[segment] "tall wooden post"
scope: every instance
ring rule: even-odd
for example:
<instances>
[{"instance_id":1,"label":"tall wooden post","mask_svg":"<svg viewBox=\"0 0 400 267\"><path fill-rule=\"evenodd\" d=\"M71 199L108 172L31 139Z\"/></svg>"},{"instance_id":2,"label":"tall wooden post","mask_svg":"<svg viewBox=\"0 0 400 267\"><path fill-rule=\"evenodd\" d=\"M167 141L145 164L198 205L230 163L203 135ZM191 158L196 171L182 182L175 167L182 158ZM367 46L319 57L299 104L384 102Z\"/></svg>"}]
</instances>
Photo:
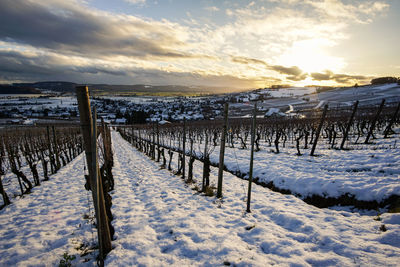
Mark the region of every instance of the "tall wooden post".
<instances>
[{"instance_id":1,"label":"tall wooden post","mask_svg":"<svg viewBox=\"0 0 400 267\"><path fill-rule=\"evenodd\" d=\"M59 155L59 151L57 141L55 127L53 124L52 129L53 137L54 149L56 160L56 170L58 171L61 167L61 165Z\"/></svg>"},{"instance_id":2,"label":"tall wooden post","mask_svg":"<svg viewBox=\"0 0 400 267\"><path fill-rule=\"evenodd\" d=\"M345 142L347 139L349 131L353 122L354 117L358 107L359 101L357 100L354 105L354 107L352 113L345 130L342 141L340 147L340 149L343 149Z\"/></svg>"},{"instance_id":3,"label":"tall wooden post","mask_svg":"<svg viewBox=\"0 0 400 267\"><path fill-rule=\"evenodd\" d=\"M136 145L137 140L135 140L135 135L133 125L131 127L131 137L130 141L131 139L131 144L134 145Z\"/></svg>"},{"instance_id":4,"label":"tall wooden post","mask_svg":"<svg viewBox=\"0 0 400 267\"><path fill-rule=\"evenodd\" d=\"M207 156L208 151L208 147L207 149L208 143L208 136L206 132L205 134L205 140L204 151L203 170L202 187L202 192L205 192L206 184L206 180L207 170L207 165L206 163L208 155Z\"/></svg>"},{"instance_id":5,"label":"tall wooden post","mask_svg":"<svg viewBox=\"0 0 400 267\"><path fill-rule=\"evenodd\" d=\"M223 173L224 167L224 163L225 143L227 129L228 119L228 109L229 107L227 102L225 103L224 112L224 122L223 129L221 135L220 153L219 158L219 164L218 179L217 194L217 198L221 198L222 196Z\"/></svg>"},{"instance_id":6,"label":"tall wooden post","mask_svg":"<svg viewBox=\"0 0 400 267\"><path fill-rule=\"evenodd\" d=\"M251 212L250 208L251 198L251 191L253 175L253 170L254 150L255 135L256 123L256 116L257 104L255 101L254 107L252 124L251 125L251 151L250 158L249 175L248 186L247 203L247 207L246 211L250 213Z\"/></svg>"},{"instance_id":7,"label":"tall wooden post","mask_svg":"<svg viewBox=\"0 0 400 267\"><path fill-rule=\"evenodd\" d=\"M156 148L155 141L155 135L156 137L155 130L156 130L155 127L156 129L154 122L152 125L152 146L151 157L154 161L155 159L155 146Z\"/></svg>"},{"instance_id":8,"label":"tall wooden post","mask_svg":"<svg viewBox=\"0 0 400 267\"><path fill-rule=\"evenodd\" d=\"M139 149L140 152L143 152L142 148L142 144L141 133L140 128L138 128L138 135Z\"/></svg>"},{"instance_id":9,"label":"tall wooden post","mask_svg":"<svg viewBox=\"0 0 400 267\"><path fill-rule=\"evenodd\" d=\"M184 118L183 123L183 137L182 154L182 178L185 179L185 166L186 146L186 118Z\"/></svg>"},{"instance_id":10,"label":"tall wooden post","mask_svg":"<svg viewBox=\"0 0 400 267\"><path fill-rule=\"evenodd\" d=\"M50 136L50 129L49 127L51 126L47 126L47 137L49 148L49 155L50 161L51 173L54 174L55 172L54 167L56 166L53 166L54 161L53 157L52 146Z\"/></svg>"},{"instance_id":11,"label":"tall wooden post","mask_svg":"<svg viewBox=\"0 0 400 267\"><path fill-rule=\"evenodd\" d=\"M160 160L160 147L159 132L159 122L156 122L156 127L157 143L157 162L161 161Z\"/></svg>"},{"instance_id":12,"label":"tall wooden post","mask_svg":"<svg viewBox=\"0 0 400 267\"><path fill-rule=\"evenodd\" d=\"M385 103L385 99L382 99L382 101L375 116L372 121L371 126L369 130L366 138L364 143L367 144L369 141L369 139L373 133L373 132L375 128L376 123L382 110Z\"/></svg>"},{"instance_id":13,"label":"tall wooden post","mask_svg":"<svg viewBox=\"0 0 400 267\"><path fill-rule=\"evenodd\" d=\"M319 125L317 129L315 138L313 144L312 149L310 155L310 156L314 156L315 149L317 144L320 133L321 130L324 122L328 107L327 103L324 107L323 113L321 118L320 121Z\"/></svg>"},{"instance_id":14,"label":"tall wooden post","mask_svg":"<svg viewBox=\"0 0 400 267\"><path fill-rule=\"evenodd\" d=\"M111 249L111 240L105 208L103 191L99 171L97 159L97 147L96 122L96 118L94 115L94 122L92 122L92 116L90 108L89 95L87 86L78 86L76 89L80 118L86 158L90 180L90 184L95 212L98 236L99 248L100 253L99 254L101 263L102 263L106 255Z\"/></svg>"},{"instance_id":15,"label":"tall wooden post","mask_svg":"<svg viewBox=\"0 0 400 267\"><path fill-rule=\"evenodd\" d=\"M105 119L101 118L102 135L103 147L104 157L104 161L107 162L109 161L109 149L108 138L107 131L106 127L107 127L104 122L104 120Z\"/></svg>"}]
</instances>

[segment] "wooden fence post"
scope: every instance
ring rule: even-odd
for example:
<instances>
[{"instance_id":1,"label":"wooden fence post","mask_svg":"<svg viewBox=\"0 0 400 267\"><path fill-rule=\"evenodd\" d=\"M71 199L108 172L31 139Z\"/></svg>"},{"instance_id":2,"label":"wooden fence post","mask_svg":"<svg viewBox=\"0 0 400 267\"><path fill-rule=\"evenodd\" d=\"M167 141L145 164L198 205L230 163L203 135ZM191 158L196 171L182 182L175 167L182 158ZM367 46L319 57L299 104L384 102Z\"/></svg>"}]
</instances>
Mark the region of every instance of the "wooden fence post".
<instances>
[{"instance_id":1,"label":"wooden fence post","mask_svg":"<svg viewBox=\"0 0 400 267\"><path fill-rule=\"evenodd\" d=\"M157 142L156 140L157 144L157 162L160 162L160 147L159 132L159 122L156 122L156 128Z\"/></svg>"},{"instance_id":2,"label":"wooden fence post","mask_svg":"<svg viewBox=\"0 0 400 267\"><path fill-rule=\"evenodd\" d=\"M315 138L313 144L312 149L310 155L310 156L314 156L315 149L317 144L320 133L321 130L324 122L328 107L327 103L324 107L323 113L318 127L317 129Z\"/></svg>"},{"instance_id":3,"label":"wooden fence post","mask_svg":"<svg viewBox=\"0 0 400 267\"><path fill-rule=\"evenodd\" d=\"M51 173L54 174L55 172L54 160L53 156L52 147L50 136L50 130L49 126L45 127L47 128L47 138L49 146L49 157L50 161Z\"/></svg>"},{"instance_id":4,"label":"wooden fence post","mask_svg":"<svg viewBox=\"0 0 400 267\"><path fill-rule=\"evenodd\" d=\"M111 249L111 238L106 215L103 191L99 171L97 159L97 136L95 128L97 124L92 122L92 116L90 108L89 95L87 86L78 86L76 89L81 125L84 146L90 181L90 186L92 193L93 202L95 211L98 236L100 263L103 264L103 261L106 255ZM96 120L95 116L93 120ZM96 139L95 143L93 139Z\"/></svg>"},{"instance_id":5,"label":"wooden fence post","mask_svg":"<svg viewBox=\"0 0 400 267\"><path fill-rule=\"evenodd\" d=\"M202 187L202 192L205 192L207 184L207 180L209 175L208 170L209 166L207 165L210 163L206 161L210 161L206 158L210 155L207 155L208 151L207 152L208 141L208 137L206 132L205 137L204 154L203 166L203 170Z\"/></svg>"},{"instance_id":6,"label":"wooden fence post","mask_svg":"<svg viewBox=\"0 0 400 267\"><path fill-rule=\"evenodd\" d=\"M229 107L227 102L225 103L224 112L224 122L223 129L221 135L220 153L219 158L219 162L218 179L217 194L217 198L221 198L222 196L223 173L224 167L224 161L225 145L225 141L227 129L228 119L228 109Z\"/></svg>"},{"instance_id":7,"label":"wooden fence post","mask_svg":"<svg viewBox=\"0 0 400 267\"><path fill-rule=\"evenodd\" d=\"M385 99L382 99L382 101L374 118L371 124L371 126L369 130L366 138L364 143L367 144L369 141L369 139L373 133L373 131L375 128L376 123L382 110L385 103Z\"/></svg>"},{"instance_id":8,"label":"wooden fence post","mask_svg":"<svg viewBox=\"0 0 400 267\"><path fill-rule=\"evenodd\" d=\"M137 148L138 139L135 131L137 130L133 127L133 124L131 127L132 138L131 141L132 139L132 144L134 144Z\"/></svg>"},{"instance_id":9,"label":"wooden fence post","mask_svg":"<svg viewBox=\"0 0 400 267\"><path fill-rule=\"evenodd\" d=\"M185 162L186 150L185 152L186 146L186 118L184 118L183 123L183 136L182 153L182 178L185 179Z\"/></svg>"},{"instance_id":10,"label":"wooden fence post","mask_svg":"<svg viewBox=\"0 0 400 267\"><path fill-rule=\"evenodd\" d=\"M256 121L256 116L257 106L257 102L255 102L254 105L253 118L251 126L251 149L250 160L249 173L247 201L247 207L246 211L249 213L251 212L250 208L251 198L251 191L253 175L253 170L254 150L255 135Z\"/></svg>"},{"instance_id":11,"label":"wooden fence post","mask_svg":"<svg viewBox=\"0 0 400 267\"><path fill-rule=\"evenodd\" d=\"M52 128L53 136L54 149L56 160L56 171L58 171L61 167L60 159L57 142L56 134L55 130L55 126L53 124Z\"/></svg>"},{"instance_id":12,"label":"wooden fence post","mask_svg":"<svg viewBox=\"0 0 400 267\"><path fill-rule=\"evenodd\" d=\"M348 136L349 131L353 122L354 117L358 107L359 101L357 100L354 105L354 107L351 116L349 120L343 136L342 143L341 141L340 149L342 150L344 147L345 142Z\"/></svg>"},{"instance_id":13,"label":"wooden fence post","mask_svg":"<svg viewBox=\"0 0 400 267\"><path fill-rule=\"evenodd\" d=\"M152 160L155 160L155 146L156 148L155 141L155 135L156 137L155 128L156 128L154 122L152 125L152 141L151 156Z\"/></svg>"}]
</instances>

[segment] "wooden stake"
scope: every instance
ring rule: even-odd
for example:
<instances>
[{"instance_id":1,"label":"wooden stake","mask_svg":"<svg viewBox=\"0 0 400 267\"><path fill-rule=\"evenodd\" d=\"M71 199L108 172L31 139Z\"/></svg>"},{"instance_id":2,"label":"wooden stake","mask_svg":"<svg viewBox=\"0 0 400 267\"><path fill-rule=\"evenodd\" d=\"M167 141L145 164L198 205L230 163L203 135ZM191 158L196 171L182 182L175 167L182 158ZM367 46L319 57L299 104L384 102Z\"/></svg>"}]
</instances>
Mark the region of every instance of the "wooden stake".
<instances>
[{"instance_id":1,"label":"wooden stake","mask_svg":"<svg viewBox=\"0 0 400 267\"><path fill-rule=\"evenodd\" d=\"M186 141L186 118L184 118L183 123L183 137L182 154L182 178L185 179L185 162L186 150L185 152L186 146L185 147Z\"/></svg>"},{"instance_id":2,"label":"wooden stake","mask_svg":"<svg viewBox=\"0 0 400 267\"><path fill-rule=\"evenodd\" d=\"M253 175L253 168L254 152L255 134L256 122L256 118L257 104L255 101L254 105L253 118L251 126L251 152L250 157L249 176L248 184L247 203L247 207L246 211L249 213L251 212L250 208L251 198L251 191Z\"/></svg>"},{"instance_id":3,"label":"wooden stake","mask_svg":"<svg viewBox=\"0 0 400 267\"><path fill-rule=\"evenodd\" d=\"M208 143L208 136L206 132L205 135L205 139L204 152L203 157L204 155L203 164L203 170L202 187L202 192L205 192L206 184L206 180L207 170L206 161L208 156L207 153L208 153L207 149Z\"/></svg>"},{"instance_id":4,"label":"wooden stake","mask_svg":"<svg viewBox=\"0 0 400 267\"><path fill-rule=\"evenodd\" d=\"M98 163L97 162L97 136L94 127L97 124L92 122L92 116L90 108L89 95L87 86L78 86L76 89L83 139L83 141L90 180L90 184L95 212L97 227L99 247L99 251L100 263L103 264L103 261L106 255L111 249L111 239L105 210L104 197L102 189L102 185L99 173ZM93 141L94 138L96 141Z\"/></svg>"},{"instance_id":5,"label":"wooden stake","mask_svg":"<svg viewBox=\"0 0 400 267\"><path fill-rule=\"evenodd\" d=\"M56 160L56 171L58 171L61 167L59 155L58 146L57 142L55 128L53 124L52 128L53 136L54 149Z\"/></svg>"},{"instance_id":6,"label":"wooden stake","mask_svg":"<svg viewBox=\"0 0 400 267\"><path fill-rule=\"evenodd\" d=\"M54 162L51 142L50 135L50 129L48 125L47 128L47 136L49 147L49 155L50 161L51 173L53 174L55 173L54 166L53 167L54 163Z\"/></svg>"},{"instance_id":7,"label":"wooden stake","mask_svg":"<svg viewBox=\"0 0 400 267\"><path fill-rule=\"evenodd\" d=\"M224 161L225 145L225 141L227 129L228 119L228 109L229 107L227 102L225 103L224 112L224 122L223 129L221 135L220 153L219 160L218 182L217 191L217 198L221 198L222 196L223 173L224 167Z\"/></svg>"},{"instance_id":8,"label":"wooden stake","mask_svg":"<svg viewBox=\"0 0 400 267\"><path fill-rule=\"evenodd\" d=\"M160 147L159 132L159 122L156 122L156 127L157 143L157 162L161 161L160 160Z\"/></svg>"},{"instance_id":9,"label":"wooden stake","mask_svg":"<svg viewBox=\"0 0 400 267\"><path fill-rule=\"evenodd\" d=\"M317 144L320 133L321 130L324 122L328 107L327 103L324 107L323 113L318 127L317 129L315 138L313 144L312 149L310 155L310 156L314 156L315 149Z\"/></svg>"}]
</instances>

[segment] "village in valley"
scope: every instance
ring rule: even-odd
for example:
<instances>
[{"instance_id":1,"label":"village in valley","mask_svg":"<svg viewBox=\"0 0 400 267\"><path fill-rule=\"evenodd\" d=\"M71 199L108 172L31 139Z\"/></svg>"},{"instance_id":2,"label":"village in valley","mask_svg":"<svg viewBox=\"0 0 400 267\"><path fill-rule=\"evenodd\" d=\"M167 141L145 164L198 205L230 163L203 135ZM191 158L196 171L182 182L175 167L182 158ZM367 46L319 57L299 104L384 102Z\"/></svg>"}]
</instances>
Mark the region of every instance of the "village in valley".
<instances>
[{"instance_id":1,"label":"village in valley","mask_svg":"<svg viewBox=\"0 0 400 267\"><path fill-rule=\"evenodd\" d=\"M209 94L198 96L174 96L164 97L148 95L144 96L128 96L108 95L96 96L92 98L98 113L106 122L113 124L125 124L155 122L169 122L182 121L184 118L189 121L222 119L223 102L231 103L229 114L231 118L248 118L252 113L252 107L251 102L258 101L258 116L262 117L277 116L306 116L325 104L329 104L331 108L337 108L351 106L356 100L360 100L360 106L376 105L384 98L387 104L399 102L400 98L400 86L396 83L385 83L383 84L373 84L364 86L331 88L311 87L266 88L235 93L228 93L215 95ZM43 89L41 93L37 94L0 95L0 126L15 125L39 125L51 122L58 123L78 123L78 113L77 102L73 92L61 92L57 88L58 83L54 83L54 90Z\"/></svg>"}]
</instances>

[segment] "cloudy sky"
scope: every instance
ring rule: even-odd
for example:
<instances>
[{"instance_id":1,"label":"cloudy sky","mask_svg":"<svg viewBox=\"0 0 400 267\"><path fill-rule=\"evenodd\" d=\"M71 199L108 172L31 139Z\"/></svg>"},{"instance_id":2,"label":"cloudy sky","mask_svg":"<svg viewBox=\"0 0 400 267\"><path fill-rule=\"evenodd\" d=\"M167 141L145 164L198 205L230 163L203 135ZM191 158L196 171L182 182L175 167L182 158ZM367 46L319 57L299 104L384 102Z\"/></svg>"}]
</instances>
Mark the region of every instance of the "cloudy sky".
<instances>
[{"instance_id":1,"label":"cloudy sky","mask_svg":"<svg viewBox=\"0 0 400 267\"><path fill-rule=\"evenodd\" d=\"M189 0L0 0L0 83L61 80L82 83L177 85L197 85L245 88L255 88L278 84L307 85L311 84L336 85L362 84L377 76L400 76L400 54L398 49L400 42L400 0L365 1L355 0L263 0L255 1Z\"/></svg>"}]
</instances>

